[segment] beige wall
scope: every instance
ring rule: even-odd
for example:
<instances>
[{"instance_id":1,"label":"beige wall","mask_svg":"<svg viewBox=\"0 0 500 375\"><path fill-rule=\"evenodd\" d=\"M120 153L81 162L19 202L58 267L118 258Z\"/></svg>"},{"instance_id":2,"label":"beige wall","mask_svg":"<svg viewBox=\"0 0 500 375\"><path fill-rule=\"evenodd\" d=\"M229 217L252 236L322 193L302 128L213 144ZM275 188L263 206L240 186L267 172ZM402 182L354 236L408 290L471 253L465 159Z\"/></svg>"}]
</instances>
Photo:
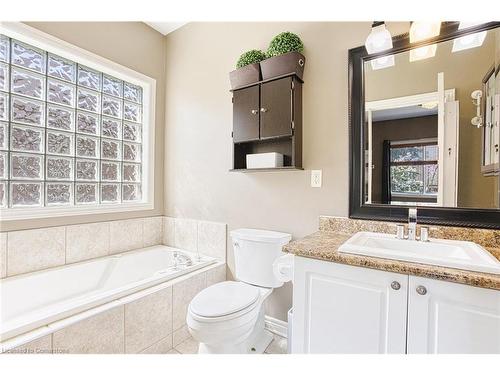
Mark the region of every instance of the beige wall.
<instances>
[{"instance_id":1,"label":"beige wall","mask_svg":"<svg viewBox=\"0 0 500 375\"><path fill-rule=\"evenodd\" d=\"M73 224L158 215L163 214L163 151L165 100L165 39L162 35L141 22L31 22L27 24L49 34L153 78L156 79L156 125L155 132L156 136L155 151L155 205L154 210L122 213L79 216L4 222L1 225L0 231L7 231L41 227Z\"/></svg>"},{"instance_id":2,"label":"beige wall","mask_svg":"<svg viewBox=\"0 0 500 375\"><path fill-rule=\"evenodd\" d=\"M253 227L290 232L297 239L318 229L318 216L322 214L348 216L348 82L347 67L348 49L362 45L370 30L370 23L191 23L167 36L165 167L165 214L169 216L220 221L228 223L230 230L239 227ZM304 137L303 146L304 171L294 171L246 174L229 172L231 165L231 150L232 110L228 72L233 70L238 56L246 50L254 48L265 49L271 38L280 31L292 31L301 36L305 46L306 66L304 75L303 108ZM291 286L287 285L271 294L267 314L286 320L286 312L291 304ZM323 188L310 188L310 169L323 169ZM408 31L408 23L388 24L392 33L402 33ZM232 245L228 245L228 259L230 270L234 272Z\"/></svg>"},{"instance_id":3,"label":"beige wall","mask_svg":"<svg viewBox=\"0 0 500 375\"><path fill-rule=\"evenodd\" d=\"M482 129L477 129L470 124L470 120L476 113L470 97L471 92L478 89L482 89L482 79L495 62L495 49L494 31L489 31L482 47L462 51L457 53L451 53L453 41L444 42L438 45L435 57L415 62L409 62L409 51L395 56L395 67L373 71L367 62L366 83L365 88L367 101L377 100L437 91L437 76L438 72L444 72L445 89L455 89L455 99L459 101L459 152L458 175L458 207L489 208L498 207L497 198L497 188L498 176L484 177L481 172L482 152Z\"/></svg>"}]
</instances>

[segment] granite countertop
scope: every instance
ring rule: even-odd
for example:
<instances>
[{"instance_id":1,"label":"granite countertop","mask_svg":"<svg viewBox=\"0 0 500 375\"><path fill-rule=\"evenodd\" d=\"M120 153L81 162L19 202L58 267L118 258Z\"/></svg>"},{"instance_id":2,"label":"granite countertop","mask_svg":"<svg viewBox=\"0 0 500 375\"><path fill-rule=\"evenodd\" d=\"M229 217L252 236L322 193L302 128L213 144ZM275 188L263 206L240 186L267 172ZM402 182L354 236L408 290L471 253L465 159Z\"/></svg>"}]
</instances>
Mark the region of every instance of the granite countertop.
<instances>
[{"instance_id":1,"label":"granite countertop","mask_svg":"<svg viewBox=\"0 0 500 375\"><path fill-rule=\"evenodd\" d=\"M438 266L379 258L360 255L346 254L339 253L338 249L345 241L351 237L351 234L337 232L324 230L321 230L299 240L294 241L284 246L284 251L299 256L356 266L364 267L398 273L425 277L492 289L500 290L500 275L491 274L472 271L468 271ZM487 250L500 260L500 248L484 246Z\"/></svg>"}]
</instances>

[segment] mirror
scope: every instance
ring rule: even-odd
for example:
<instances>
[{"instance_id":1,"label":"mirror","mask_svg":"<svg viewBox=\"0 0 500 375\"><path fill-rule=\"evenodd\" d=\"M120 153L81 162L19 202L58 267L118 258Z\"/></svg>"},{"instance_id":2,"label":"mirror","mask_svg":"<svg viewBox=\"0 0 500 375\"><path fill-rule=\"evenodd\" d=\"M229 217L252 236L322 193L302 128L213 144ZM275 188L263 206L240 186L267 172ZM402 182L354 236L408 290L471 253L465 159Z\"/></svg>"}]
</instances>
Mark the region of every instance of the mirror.
<instances>
[{"instance_id":1,"label":"mirror","mask_svg":"<svg viewBox=\"0 0 500 375\"><path fill-rule=\"evenodd\" d=\"M421 44L411 44L407 36L394 38L394 49L384 54L368 55L363 47L350 51L351 84L351 184L355 184L351 197L351 213L361 208L377 207L377 213L384 216L403 215L403 211L391 208L418 207L429 210L441 208L493 210L498 220L496 225L500 227L500 179L499 175L500 111L500 28L498 23L490 23L464 33L457 22L443 23L440 36ZM387 207L393 211L384 211L381 207ZM436 211L431 216L439 216Z\"/></svg>"}]
</instances>

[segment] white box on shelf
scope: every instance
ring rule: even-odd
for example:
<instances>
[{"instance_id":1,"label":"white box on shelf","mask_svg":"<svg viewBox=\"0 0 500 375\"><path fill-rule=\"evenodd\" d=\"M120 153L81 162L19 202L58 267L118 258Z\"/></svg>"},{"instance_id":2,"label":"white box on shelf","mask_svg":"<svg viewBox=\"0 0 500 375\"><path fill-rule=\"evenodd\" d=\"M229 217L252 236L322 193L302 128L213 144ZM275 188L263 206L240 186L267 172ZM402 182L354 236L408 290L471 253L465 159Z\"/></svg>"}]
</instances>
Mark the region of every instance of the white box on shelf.
<instances>
[{"instance_id":1,"label":"white box on shelf","mask_svg":"<svg viewBox=\"0 0 500 375\"><path fill-rule=\"evenodd\" d=\"M250 154L246 155L246 159L247 169L268 168L274 168L283 167L283 154L278 153L274 152L268 152L270 153Z\"/></svg>"}]
</instances>

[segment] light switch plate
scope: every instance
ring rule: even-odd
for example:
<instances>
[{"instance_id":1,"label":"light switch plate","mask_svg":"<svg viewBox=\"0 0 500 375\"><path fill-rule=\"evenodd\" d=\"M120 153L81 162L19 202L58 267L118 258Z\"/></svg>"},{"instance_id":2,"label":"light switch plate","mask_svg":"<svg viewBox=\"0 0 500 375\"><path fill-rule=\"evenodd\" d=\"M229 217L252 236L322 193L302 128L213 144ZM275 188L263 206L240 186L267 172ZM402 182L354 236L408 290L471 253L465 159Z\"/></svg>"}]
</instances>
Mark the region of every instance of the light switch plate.
<instances>
[{"instance_id":1,"label":"light switch plate","mask_svg":"<svg viewBox=\"0 0 500 375\"><path fill-rule=\"evenodd\" d=\"M318 188L322 186L322 170L311 170L311 187L316 187Z\"/></svg>"}]
</instances>

